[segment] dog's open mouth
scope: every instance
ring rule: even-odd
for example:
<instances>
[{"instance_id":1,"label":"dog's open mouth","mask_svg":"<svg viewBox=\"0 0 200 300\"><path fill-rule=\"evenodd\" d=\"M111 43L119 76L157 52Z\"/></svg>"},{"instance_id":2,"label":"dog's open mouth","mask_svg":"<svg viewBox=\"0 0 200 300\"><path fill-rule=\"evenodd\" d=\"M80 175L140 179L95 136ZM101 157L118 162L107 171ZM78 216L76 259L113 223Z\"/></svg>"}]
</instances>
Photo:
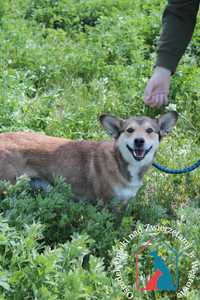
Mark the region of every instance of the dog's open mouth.
<instances>
[{"instance_id":1,"label":"dog's open mouth","mask_svg":"<svg viewBox=\"0 0 200 300\"><path fill-rule=\"evenodd\" d=\"M142 148L134 148L132 149L128 144L127 147L129 151L130 151L135 160L139 161L143 160L145 156L149 153L152 148L152 146L151 146L147 149L146 150Z\"/></svg>"}]
</instances>

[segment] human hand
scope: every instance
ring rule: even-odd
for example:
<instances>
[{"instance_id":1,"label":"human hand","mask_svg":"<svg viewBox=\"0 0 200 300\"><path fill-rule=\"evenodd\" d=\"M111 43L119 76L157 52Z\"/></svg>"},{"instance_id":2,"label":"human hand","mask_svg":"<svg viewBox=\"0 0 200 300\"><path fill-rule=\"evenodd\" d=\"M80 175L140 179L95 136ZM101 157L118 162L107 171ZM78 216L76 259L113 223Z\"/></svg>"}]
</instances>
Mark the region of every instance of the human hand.
<instances>
[{"instance_id":1,"label":"human hand","mask_svg":"<svg viewBox=\"0 0 200 300\"><path fill-rule=\"evenodd\" d=\"M167 105L168 103L168 98L170 83L171 71L162 67L156 67L154 70L152 77L151 77L146 86L145 92L144 95L144 103L152 107L159 107L163 105Z\"/></svg>"}]
</instances>

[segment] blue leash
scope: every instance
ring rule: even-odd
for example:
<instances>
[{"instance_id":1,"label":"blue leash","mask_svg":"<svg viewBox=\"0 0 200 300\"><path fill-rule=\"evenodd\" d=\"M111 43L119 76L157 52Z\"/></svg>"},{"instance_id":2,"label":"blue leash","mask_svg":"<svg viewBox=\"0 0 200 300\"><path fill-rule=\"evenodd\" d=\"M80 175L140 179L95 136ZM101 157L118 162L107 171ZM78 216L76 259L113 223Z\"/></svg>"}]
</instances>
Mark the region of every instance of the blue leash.
<instances>
[{"instance_id":1,"label":"blue leash","mask_svg":"<svg viewBox=\"0 0 200 300\"><path fill-rule=\"evenodd\" d=\"M191 166L185 167L181 169L175 169L169 168L165 166L163 166L158 163L154 162L152 165L157 169L168 174L183 174L191 172L199 167L200 167L200 160L197 161L193 164ZM184 120L185 119L186 121L186 118L182 116ZM193 124L192 127L194 127Z\"/></svg>"},{"instance_id":2,"label":"blue leash","mask_svg":"<svg viewBox=\"0 0 200 300\"><path fill-rule=\"evenodd\" d=\"M191 165L192 166L185 167L181 169L173 169L163 166L158 163L154 162L152 165L159 170L169 174L183 174L188 173L194 170L199 167L200 167L200 160L198 160L198 161Z\"/></svg>"}]
</instances>

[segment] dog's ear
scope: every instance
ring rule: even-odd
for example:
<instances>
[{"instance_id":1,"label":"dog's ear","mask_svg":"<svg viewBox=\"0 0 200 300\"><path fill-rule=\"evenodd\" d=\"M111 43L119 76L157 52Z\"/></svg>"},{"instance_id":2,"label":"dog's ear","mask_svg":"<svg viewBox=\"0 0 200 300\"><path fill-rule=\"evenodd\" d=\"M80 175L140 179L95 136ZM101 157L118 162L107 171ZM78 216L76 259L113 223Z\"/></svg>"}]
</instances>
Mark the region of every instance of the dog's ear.
<instances>
[{"instance_id":1,"label":"dog's ear","mask_svg":"<svg viewBox=\"0 0 200 300\"><path fill-rule=\"evenodd\" d=\"M178 117L178 113L174 111L172 111L167 113L166 113L159 118L158 120L160 135L162 137L168 134L176 124Z\"/></svg>"},{"instance_id":2,"label":"dog's ear","mask_svg":"<svg viewBox=\"0 0 200 300\"><path fill-rule=\"evenodd\" d=\"M105 114L102 114L99 119L102 125L106 130L108 134L109 134L115 138L117 139L122 131L122 127L124 120L120 118L117 118L117 117Z\"/></svg>"}]
</instances>

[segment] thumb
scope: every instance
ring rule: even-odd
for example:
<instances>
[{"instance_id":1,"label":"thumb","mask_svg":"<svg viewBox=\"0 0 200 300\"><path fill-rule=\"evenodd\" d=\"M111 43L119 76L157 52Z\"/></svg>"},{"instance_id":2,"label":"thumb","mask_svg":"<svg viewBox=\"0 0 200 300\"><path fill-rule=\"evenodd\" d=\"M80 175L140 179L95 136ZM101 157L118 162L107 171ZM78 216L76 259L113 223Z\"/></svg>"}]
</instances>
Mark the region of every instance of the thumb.
<instances>
[{"instance_id":1,"label":"thumb","mask_svg":"<svg viewBox=\"0 0 200 300\"><path fill-rule=\"evenodd\" d=\"M148 102L151 98L154 87L152 82L150 80L147 84L144 95L144 97L145 103L147 101Z\"/></svg>"}]
</instances>

